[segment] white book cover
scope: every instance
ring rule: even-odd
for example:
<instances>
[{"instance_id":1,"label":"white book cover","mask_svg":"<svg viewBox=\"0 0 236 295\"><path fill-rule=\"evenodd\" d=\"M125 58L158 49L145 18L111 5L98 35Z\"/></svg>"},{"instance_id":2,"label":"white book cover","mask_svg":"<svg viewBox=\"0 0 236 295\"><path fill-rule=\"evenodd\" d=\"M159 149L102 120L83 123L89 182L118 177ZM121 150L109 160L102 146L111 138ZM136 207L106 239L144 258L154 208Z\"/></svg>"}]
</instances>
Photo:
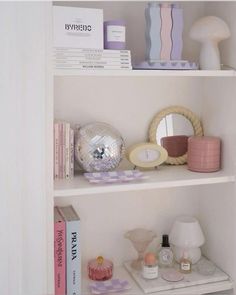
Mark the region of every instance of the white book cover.
<instances>
[{"instance_id":1,"label":"white book cover","mask_svg":"<svg viewBox=\"0 0 236 295\"><path fill-rule=\"evenodd\" d=\"M81 61L125 61L131 61L130 56L106 56L108 57L102 56L56 56L55 58L55 62L66 61L70 61L74 62Z\"/></svg>"},{"instance_id":2,"label":"white book cover","mask_svg":"<svg viewBox=\"0 0 236 295\"><path fill-rule=\"evenodd\" d=\"M130 50L120 50L102 49L82 48L78 48L60 47L55 47L54 49L54 53L74 54L99 54L97 55L105 54L103 55L112 54L116 54L114 55L121 54L129 54L130 56Z\"/></svg>"},{"instance_id":3,"label":"white book cover","mask_svg":"<svg viewBox=\"0 0 236 295\"><path fill-rule=\"evenodd\" d=\"M128 65L115 66L103 65L56 65L55 69L65 69L82 70L104 70L132 70L132 67Z\"/></svg>"},{"instance_id":4,"label":"white book cover","mask_svg":"<svg viewBox=\"0 0 236 295\"><path fill-rule=\"evenodd\" d=\"M60 61L56 62L57 67L58 66L62 65L63 66L83 66L90 66L88 65L95 66L101 66L99 65L106 66L130 66L131 64L131 62L129 61L123 60L125 61L107 61L101 60L99 61Z\"/></svg>"},{"instance_id":5,"label":"white book cover","mask_svg":"<svg viewBox=\"0 0 236 295\"><path fill-rule=\"evenodd\" d=\"M103 49L103 9L99 9L81 8L75 7L53 6L53 32L54 46L57 47L84 48L88 48Z\"/></svg>"}]
</instances>

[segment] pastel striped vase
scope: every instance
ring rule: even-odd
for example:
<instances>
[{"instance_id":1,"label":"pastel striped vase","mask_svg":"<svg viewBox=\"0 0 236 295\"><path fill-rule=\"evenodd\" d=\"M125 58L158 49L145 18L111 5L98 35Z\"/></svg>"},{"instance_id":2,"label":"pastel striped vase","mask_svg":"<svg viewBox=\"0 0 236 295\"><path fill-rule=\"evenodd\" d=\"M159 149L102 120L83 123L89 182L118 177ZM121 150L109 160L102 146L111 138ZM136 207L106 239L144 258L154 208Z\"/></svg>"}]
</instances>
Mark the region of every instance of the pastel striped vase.
<instances>
[{"instance_id":1,"label":"pastel striped vase","mask_svg":"<svg viewBox=\"0 0 236 295\"><path fill-rule=\"evenodd\" d=\"M145 10L146 26L146 56L147 60L153 61L156 60L160 60L161 48L161 35L160 37L161 29L161 23L160 6L158 3L154 2L150 2Z\"/></svg>"},{"instance_id":2,"label":"pastel striped vase","mask_svg":"<svg viewBox=\"0 0 236 295\"><path fill-rule=\"evenodd\" d=\"M183 40L182 36L183 32L183 9L179 8L178 4L172 4L172 24L173 22L171 36L172 41L171 60L181 60L182 58Z\"/></svg>"},{"instance_id":3,"label":"pastel striped vase","mask_svg":"<svg viewBox=\"0 0 236 295\"><path fill-rule=\"evenodd\" d=\"M171 5L167 4L161 4L161 60L171 60L172 42L171 36L172 26L172 10Z\"/></svg>"}]
</instances>

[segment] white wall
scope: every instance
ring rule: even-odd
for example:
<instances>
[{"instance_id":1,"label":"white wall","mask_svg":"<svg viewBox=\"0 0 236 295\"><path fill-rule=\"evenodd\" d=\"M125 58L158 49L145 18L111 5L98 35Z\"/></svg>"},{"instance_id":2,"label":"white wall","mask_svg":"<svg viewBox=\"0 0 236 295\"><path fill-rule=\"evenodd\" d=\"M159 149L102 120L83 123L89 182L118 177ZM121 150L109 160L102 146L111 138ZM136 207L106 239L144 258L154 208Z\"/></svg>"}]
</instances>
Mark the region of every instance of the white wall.
<instances>
[{"instance_id":1,"label":"white wall","mask_svg":"<svg viewBox=\"0 0 236 295\"><path fill-rule=\"evenodd\" d=\"M147 140L149 126L155 114L167 106L176 105L181 105L191 109L200 116L203 96L201 78L159 78L151 77L147 78L141 77L112 77L108 78L102 77L96 77L91 79L90 77L56 77L54 82L55 96L55 103L54 112L55 118L67 120L75 124L85 124L92 121L103 121L111 124L119 130L124 137L127 145Z\"/></svg>"}]
</instances>

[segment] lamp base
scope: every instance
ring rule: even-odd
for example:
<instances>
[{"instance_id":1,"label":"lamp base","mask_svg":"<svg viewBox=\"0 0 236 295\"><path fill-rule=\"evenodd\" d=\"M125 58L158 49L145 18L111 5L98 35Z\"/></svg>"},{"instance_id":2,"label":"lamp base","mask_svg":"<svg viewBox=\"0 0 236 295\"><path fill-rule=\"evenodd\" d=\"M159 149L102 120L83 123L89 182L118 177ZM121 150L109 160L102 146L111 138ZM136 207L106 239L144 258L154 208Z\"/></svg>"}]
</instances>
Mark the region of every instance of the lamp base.
<instances>
[{"instance_id":1,"label":"lamp base","mask_svg":"<svg viewBox=\"0 0 236 295\"><path fill-rule=\"evenodd\" d=\"M200 260L201 256L201 249L198 247L194 248L191 248L187 249L188 255L189 253L189 258L193 264L197 263ZM172 245L172 249L174 254L175 260L178 264L179 263L181 258L183 257L183 253L185 249L186 248L179 247Z\"/></svg>"}]
</instances>

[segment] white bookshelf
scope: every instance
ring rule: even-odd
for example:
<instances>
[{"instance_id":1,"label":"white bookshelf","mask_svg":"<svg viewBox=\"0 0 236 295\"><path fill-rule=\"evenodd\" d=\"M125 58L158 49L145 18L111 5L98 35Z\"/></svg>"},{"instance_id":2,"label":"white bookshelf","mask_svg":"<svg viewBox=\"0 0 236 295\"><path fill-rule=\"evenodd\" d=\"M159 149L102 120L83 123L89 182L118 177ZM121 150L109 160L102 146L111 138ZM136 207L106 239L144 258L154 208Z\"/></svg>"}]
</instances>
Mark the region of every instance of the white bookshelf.
<instances>
[{"instance_id":1,"label":"white bookshelf","mask_svg":"<svg viewBox=\"0 0 236 295\"><path fill-rule=\"evenodd\" d=\"M222 183L231 183L235 182L235 175L232 173L228 173L223 170L213 173L198 173L189 171L186 166L178 166L174 167L166 166L161 166L156 170L147 172L143 172L148 178L139 182L135 182L112 184L91 184L85 179L83 175L76 176L72 179L66 180L56 180L54 183L54 197L65 197L93 195L108 193L119 192L137 191L157 189L166 188L170 188L191 186Z\"/></svg>"},{"instance_id":2,"label":"white bookshelf","mask_svg":"<svg viewBox=\"0 0 236 295\"><path fill-rule=\"evenodd\" d=\"M84 124L94 121L101 121L109 123L118 129L125 139L127 147L134 143L147 140L147 132L150 121L155 113L165 107L172 105L182 105L189 108L202 119L205 134L220 136L223 142L222 170L214 173L196 173L187 170L186 166L162 166L158 170L144 172L149 178L139 182L112 184L91 184L81 175L77 175L71 180L55 180L53 189L54 204L61 206L72 204L79 214L83 223L81 238L83 242L82 261L85 266L88 260L102 254L113 261L115 265L121 265L125 260L130 259L135 255L131 245L122 237L125 231L140 226L156 230L159 236L163 233L168 232L175 217L187 213L198 217L207 236L203 254L208 256L235 281L235 275L231 250L235 240L234 202L236 177L234 171L236 140L235 127L235 95L236 61L234 52L235 44L235 1L189 1L183 0L181 4L186 12L185 17L184 46L184 58L194 61L198 61L199 51L199 44L189 39L188 31L194 20L207 15L216 15L225 19L230 25L232 32L232 38L221 43L222 63L230 65L219 71L184 70L92 70L58 69L54 70L54 118L66 120L74 124ZM143 15L146 3L141 0L130 0L106 1L88 1L65 2L61 5L102 8L106 19L125 18L129 31L127 36L128 44L134 62L142 60L145 55L145 27ZM227 280L219 282L151 294L155 295L195 295L229 291L233 289L233 281ZM123 294L130 295L144 295L142 291L122 266L115 266L115 276L128 280L133 288ZM82 278L82 295L91 295L88 289L89 280L85 271Z\"/></svg>"},{"instance_id":3,"label":"white bookshelf","mask_svg":"<svg viewBox=\"0 0 236 295\"><path fill-rule=\"evenodd\" d=\"M72 204L81 216L82 225L81 240L83 241L82 258L84 264L101 253L118 265L129 259L135 258L135 253L129 242L123 238L124 231L140 226L155 230L160 235L169 232L172 222L178 215L187 213L198 217L206 235L206 243L202 251L233 279L225 281L172 291L161 295L196 295L216 292L233 295L233 283L236 279L234 250L236 246L236 213L235 198L236 194L235 173L228 169L236 164L236 78L234 70L224 71L129 71L90 72L60 70L53 73L52 66L52 5L93 7L104 8L106 19L116 19L124 17L129 28L127 39L135 61L142 60L145 55L145 42L144 9L147 1L139 0L93 0L89 1L20 1L0 3L2 74L1 116L3 129L1 192L2 225L1 238L1 251L4 255L1 261L1 293L10 295L17 294L54 294L53 206ZM59 181L53 186L53 119L57 117L75 123L84 124L94 120L107 121L119 130L127 141L127 145L147 139L148 124L157 111L174 104L186 106L202 118L205 133L221 137L223 142L223 153L222 164L225 169L215 174L192 174L187 170L181 171L184 167L165 167L143 183L106 186L92 186L80 176L71 181ZM206 15L215 15L224 19L229 25L232 33L231 38L220 44L222 62L236 68L236 1L202 0L182 0L181 4L186 12L184 39L184 58L197 62L199 54L199 45L188 38L188 30L194 21ZM126 295L144 295L123 267L117 266L114 274L130 281L132 288ZM87 289L88 279L85 273L82 279L83 290L82 295L90 295ZM112 197L103 196L104 189L108 189ZM13 251L11 245L17 245Z\"/></svg>"}]
</instances>

